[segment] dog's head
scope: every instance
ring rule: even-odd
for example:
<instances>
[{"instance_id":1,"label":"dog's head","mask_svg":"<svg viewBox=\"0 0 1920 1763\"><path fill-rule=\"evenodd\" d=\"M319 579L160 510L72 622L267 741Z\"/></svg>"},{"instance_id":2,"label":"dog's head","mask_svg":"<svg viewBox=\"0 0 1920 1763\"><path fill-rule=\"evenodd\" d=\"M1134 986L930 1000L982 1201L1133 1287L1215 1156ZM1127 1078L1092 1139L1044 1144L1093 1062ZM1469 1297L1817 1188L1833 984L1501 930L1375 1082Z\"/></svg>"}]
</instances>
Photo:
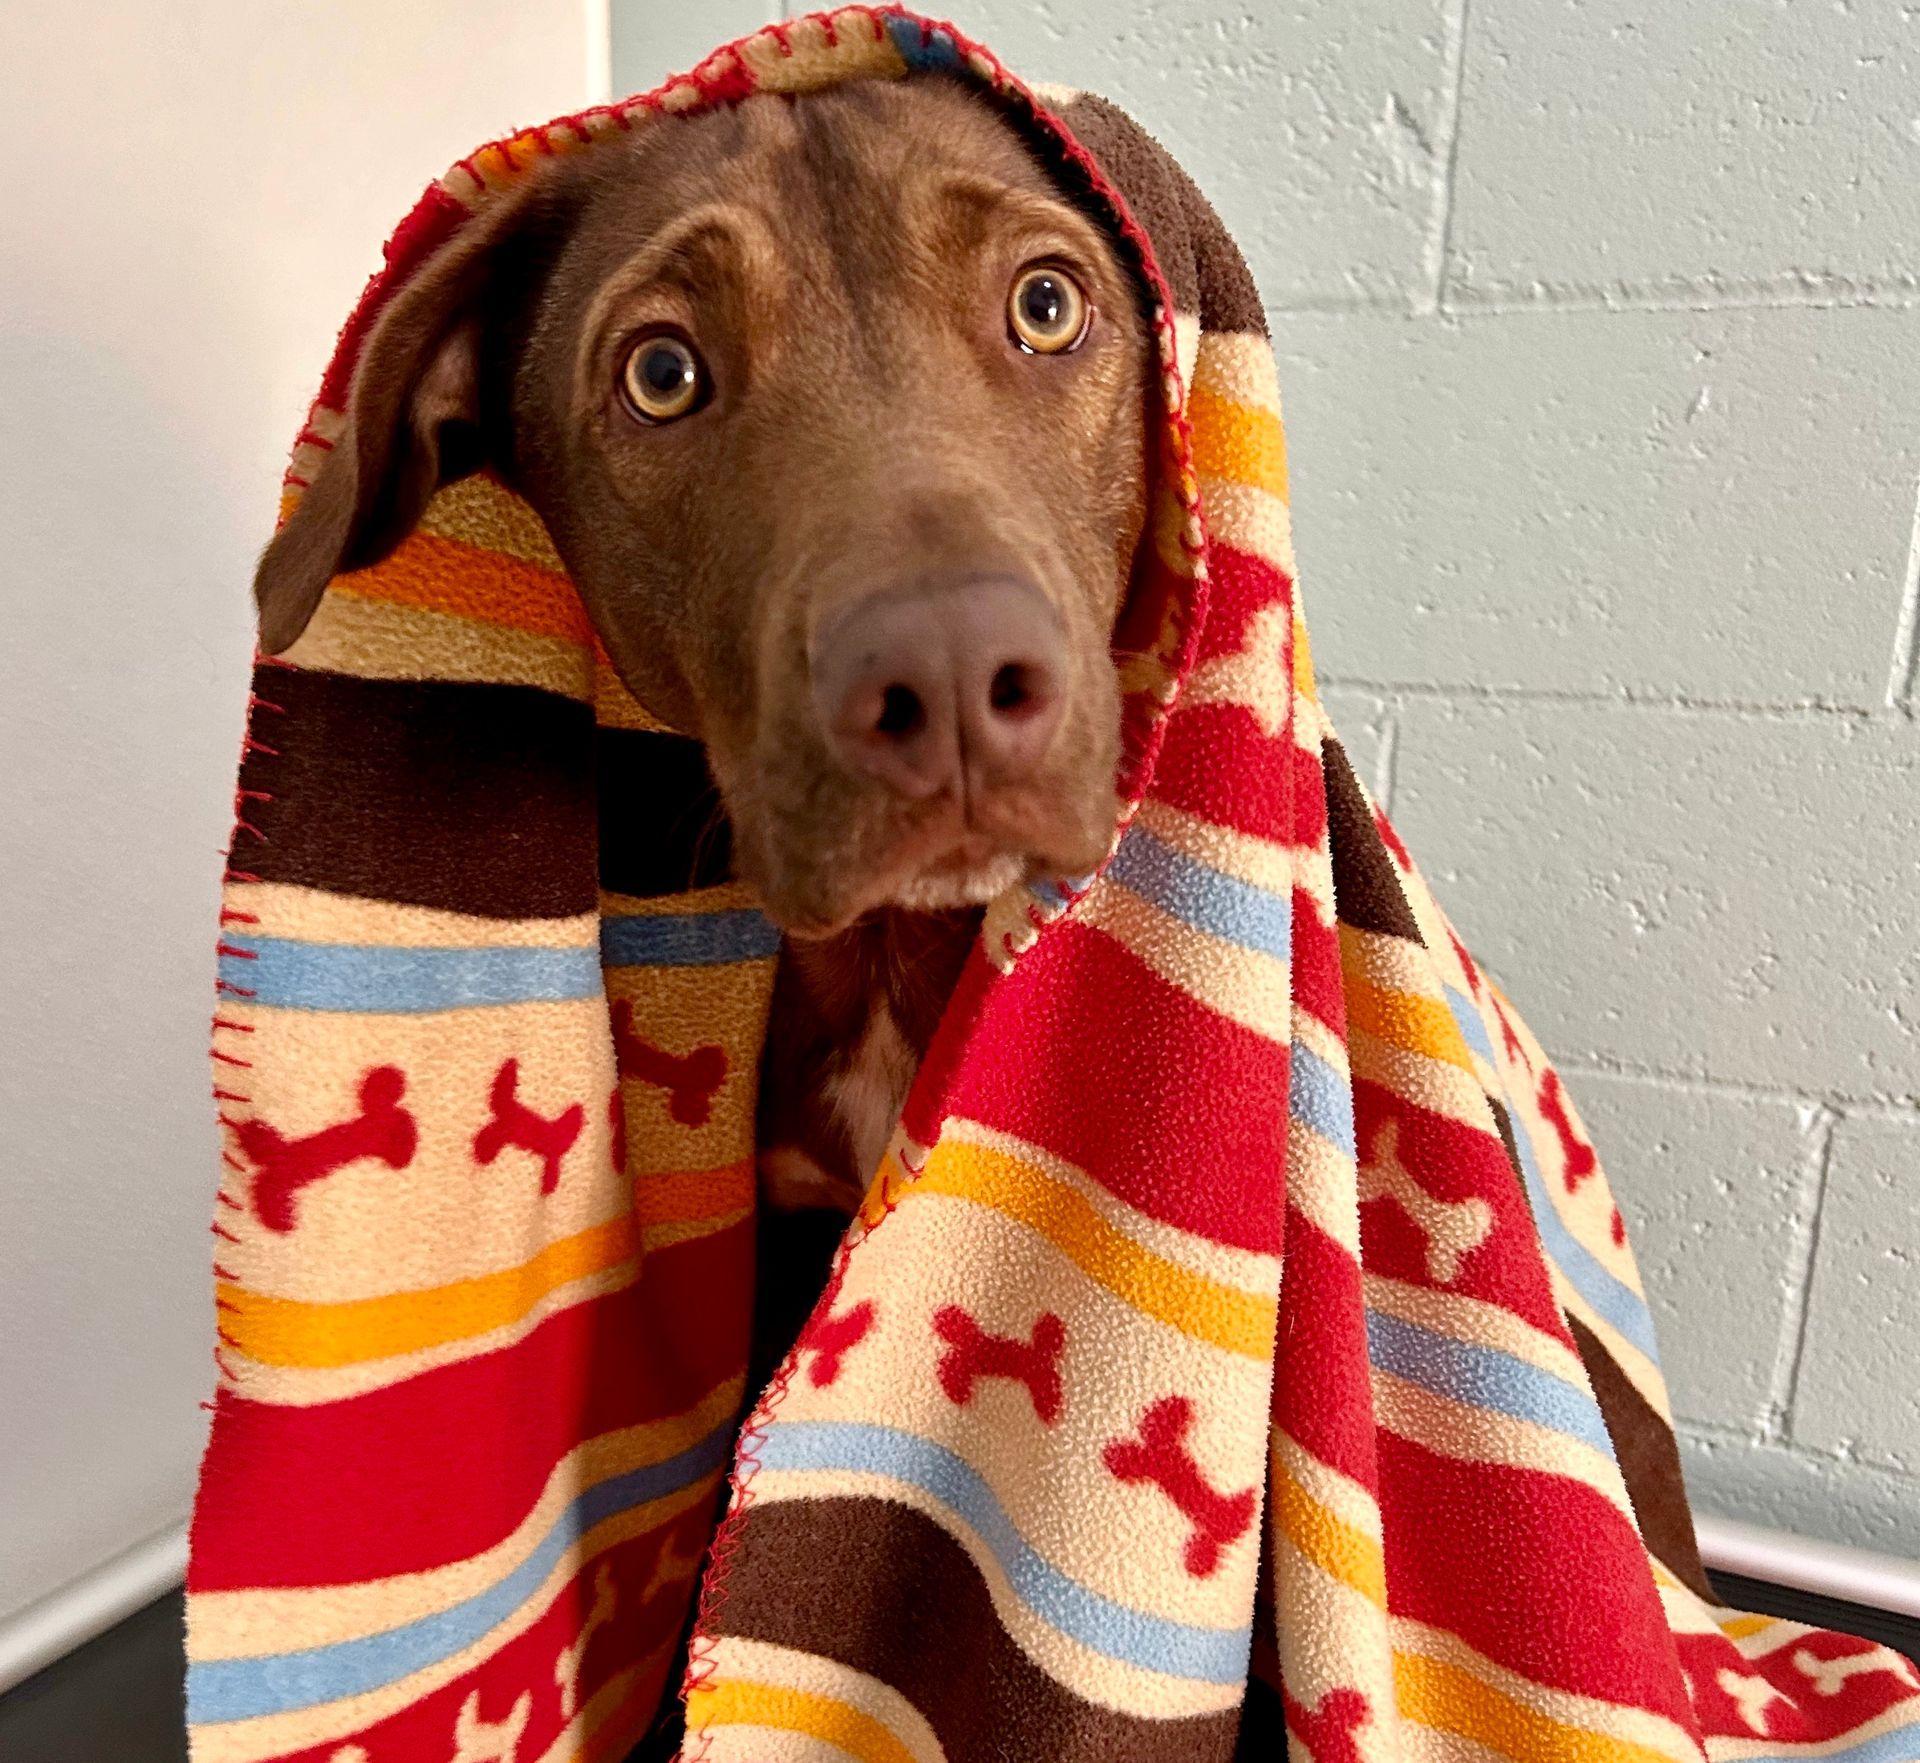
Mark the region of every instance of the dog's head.
<instances>
[{"instance_id":1,"label":"dog's head","mask_svg":"<svg viewBox=\"0 0 1920 1763\"><path fill-rule=\"evenodd\" d=\"M624 681L652 711L703 740L733 826L741 870L790 929L824 933L881 904L938 907L979 901L1017 879L1093 868L1113 833L1120 702L1108 637L1144 522L1149 340L1136 286L1111 247L985 102L941 80L857 84L800 99L758 97L552 163L485 212L396 295L364 345L342 439L262 559L256 583L267 650L295 640L332 575L378 561L408 534L437 486L483 466L497 471L543 518Z\"/></svg>"}]
</instances>

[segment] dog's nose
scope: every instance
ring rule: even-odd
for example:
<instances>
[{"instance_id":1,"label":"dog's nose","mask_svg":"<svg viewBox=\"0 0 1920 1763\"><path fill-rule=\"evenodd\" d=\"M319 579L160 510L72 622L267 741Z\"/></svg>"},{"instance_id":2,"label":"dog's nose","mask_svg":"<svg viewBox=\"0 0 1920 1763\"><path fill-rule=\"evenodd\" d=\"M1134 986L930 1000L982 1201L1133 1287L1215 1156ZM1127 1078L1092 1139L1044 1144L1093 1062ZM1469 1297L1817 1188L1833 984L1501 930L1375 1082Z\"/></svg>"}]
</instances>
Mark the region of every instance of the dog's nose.
<instances>
[{"instance_id":1,"label":"dog's nose","mask_svg":"<svg viewBox=\"0 0 1920 1763\"><path fill-rule=\"evenodd\" d=\"M1066 644L1059 616L1036 588L1014 578L986 577L945 584L885 589L857 603L822 631L811 662L815 705L834 750L850 768L877 778L901 796L917 800L964 785L967 791L1028 777L1042 758L1061 719L1066 673Z\"/></svg>"}]
</instances>

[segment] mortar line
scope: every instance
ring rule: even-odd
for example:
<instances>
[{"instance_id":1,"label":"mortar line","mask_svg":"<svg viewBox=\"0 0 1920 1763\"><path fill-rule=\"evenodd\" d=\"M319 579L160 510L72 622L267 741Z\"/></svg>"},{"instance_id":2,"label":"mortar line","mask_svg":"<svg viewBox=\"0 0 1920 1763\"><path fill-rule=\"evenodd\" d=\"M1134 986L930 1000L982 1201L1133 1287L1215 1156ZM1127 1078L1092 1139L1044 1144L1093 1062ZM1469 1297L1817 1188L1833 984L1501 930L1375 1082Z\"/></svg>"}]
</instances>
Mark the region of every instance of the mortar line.
<instances>
[{"instance_id":1,"label":"mortar line","mask_svg":"<svg viewBox=\"0 0 1920 1763\"><path fill-rule=\"evenodd\" d=\"M1902 597L1889 673L1886 702L1889 709L1913 712L1916 677L1920 672L1920 489L1917 490Z\"/></svg>"},{"instance_id":2,"label":"mortar line","mask_svg":"<svg viewBox=\"0 0 1920 1763\"><path fill-rule=\"evenodd\" d=\"M1399 735L1399 714L1395 711L1389 713L1384 725L1375 763L1375 799L1382 811L1391 817L1393 810L1393 800L1397 782L1397 766Z\"/></svg>"},{"instance_id":3,"label":"mortar line","mask_svg":"<svg viewBox=\"0 0 1920 1763\"><path fill-rule=\"evenodd\" d=\"M1827 1108L1847 1115L1906 1124L1920 1124L1920 1097L1866 1096L1833 1090L1805 1091L1744 1081L1671 1072L1602 1055L1588 1056L1557 1056L1554 1063L1565 1073L1630 1080L1676 1093L1757 1101L1806 1108Z\"/></svg>"},{"instance_id":4,"label":"mortar line","mask_svg":"<svg viewBox=\"0 0 1920 1763\"><path fill-rule=\"evenodd\" d=\"M1653 693L1632 689L1560 688L1372 679L1328 672L1318 676L1326 688L1363 692L1382 697L1407 697L1446 702L1547 703L1769 718L1796 716L1869 721L1875 713L1868 707L1815 698L1796 701L1721 699L1680 692Z\"/></svg>"},{"instance_id":5,"label":"mortar line","mask_svg":"<svg viewBox=\"0 0 1920 1763\"><path fill-rule=\"evenodd\" d=\"M1808 1133L1807 1164L1801 1190L1807 1209L1804 1227L1797 1221L1791 1246L1787 1302L1769 1385L1765 1432L1766 1443L1792 1444L1793 1422L1805 1354L1811 1306L1810 1297L1822 1230L1838 1112L1823 1103L1810 1108L1804 1130Z\"/></svg>"},{"instance_id":6,"label":"mortar line","mask_svg":"<svg viewBox=\"0 0 1920 1763\"><path fill-rule=\"evenodd\" d=\"M1447 70L1441 96L1442 151L1424 255L1428 282L1427 294L1415 309L1419 316L1435 316L1444 310L1448 262L1454 217L1468 19L1470 0L1457 0L1447 17Z\"/></svg>"}]
</instances>

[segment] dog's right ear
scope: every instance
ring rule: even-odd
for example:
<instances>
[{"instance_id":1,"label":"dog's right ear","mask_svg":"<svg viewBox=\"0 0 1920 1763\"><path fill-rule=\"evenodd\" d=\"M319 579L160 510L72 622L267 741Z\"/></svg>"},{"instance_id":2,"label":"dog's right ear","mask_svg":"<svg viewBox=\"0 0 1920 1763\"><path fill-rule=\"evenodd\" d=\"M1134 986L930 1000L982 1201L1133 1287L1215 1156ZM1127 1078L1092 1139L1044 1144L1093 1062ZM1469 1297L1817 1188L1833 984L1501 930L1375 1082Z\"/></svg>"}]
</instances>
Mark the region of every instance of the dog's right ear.
<instances>
[{"instance_id":1,"label":"dog's right ear","mask_svg":"<svg viewBox=\"0 0 1920 1763\"><path fill-rule=\"evenodd\" d=\"M261 650L277 655L299 639L333 576L379 562L410 534L436 489L487 464L502 445L503 413L486 408L485 352L495 337L508 258L527 241L532 215L550 208L531 187L497 197L393 297L365 340L353 375L343 429L301 499L263 553L254 578Z\"/></svg>"}]
</instances>

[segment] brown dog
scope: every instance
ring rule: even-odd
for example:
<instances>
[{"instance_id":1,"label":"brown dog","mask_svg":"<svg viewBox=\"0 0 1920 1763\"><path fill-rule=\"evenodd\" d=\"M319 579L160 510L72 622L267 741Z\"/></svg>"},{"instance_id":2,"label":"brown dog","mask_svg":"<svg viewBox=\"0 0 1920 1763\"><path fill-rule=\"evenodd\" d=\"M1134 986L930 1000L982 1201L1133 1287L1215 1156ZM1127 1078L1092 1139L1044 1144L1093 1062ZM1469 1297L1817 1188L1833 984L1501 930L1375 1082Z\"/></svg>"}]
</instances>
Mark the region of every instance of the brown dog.
<instances>
[{"instance_id":1,"label":"brown dog","mask_svg":"<svg viewBox=\"0 0 1920 1763\"><path fill-rule=\"evenodd\" d=\"M264 648L277 653L299 636L331 575L378 561L410 531L436 487L484 466L506 479L541 515L625 683L656 713L702 741L733 826L738 866L791 936L778 980L761 1097L762 1168L776 1204L851 1207L875 1163L977 926L977 905L1021 878L1085 872L1104 856L1113 831L1119 707L1108 636L1144 522L1148 335L1136 288L1108 243L982 99L942 80L858 84L798 100L763 95L550 165L480 218L397 297L367 342L352 386L346 434L262 559L256 582Z\"/></svg>"}]
</instances>

